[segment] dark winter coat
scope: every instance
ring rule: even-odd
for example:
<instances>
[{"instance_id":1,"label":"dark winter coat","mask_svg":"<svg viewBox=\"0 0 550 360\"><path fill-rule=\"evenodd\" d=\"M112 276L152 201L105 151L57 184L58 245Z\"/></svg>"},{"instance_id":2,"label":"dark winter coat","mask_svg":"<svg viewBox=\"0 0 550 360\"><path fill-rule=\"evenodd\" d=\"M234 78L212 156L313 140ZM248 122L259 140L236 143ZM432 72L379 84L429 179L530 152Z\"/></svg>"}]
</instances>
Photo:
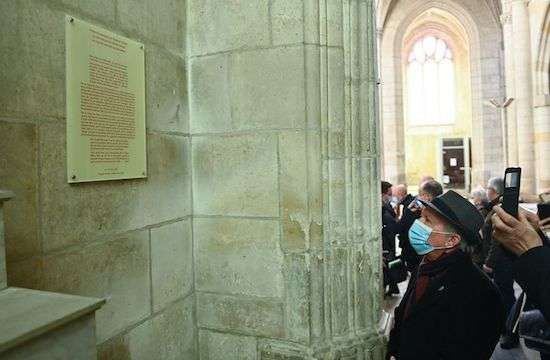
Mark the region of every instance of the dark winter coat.
<instances>
[{"instance_id":1,"label":"dark winter coat","mask_svg":"<svg viewBox=\"0 0 550 360\"><path fill-rule=\"evenodd\" d=\"M481 237L481 241L476 245L472 247L471 252L472 259L478 266L482 267L485 263L488 256L491 245L491 233L487 234L487 231L492 231L492 225L488 219L488 215L491 211L494 206L494 203L488 202L484 202L476 207L485 220L484 224L482 227Z\"/></svg>"},{"instance_id":2,"label":"dark winter coat","mask_svg":"<svg viewBox=\"0 0 550 360\"><path fill-rule=\"evenodd\" d=\"M498 291L486 275L473 264L469 256L460 251L460 258L455 261L441 277L431 281L426 291L416 304L412 306L407 317L404 317L405 308L415 286L416 276L412 279L401 303L395 311L395 324L390 336L388 347L388 357L393 356L398 360L456 360L486 360L490 358L504 325L505 315Z\"/></svg>"},{"instance_id":3,"label":"dark winter coat","mask_svg":"<svg viewBox=\"0 0 550 360\"><path fill-rule=\"evenodd\" d=\"M408 207L415 199L415 197L410 194L407 194L405 198L402 199L399 203L399 205L402 205L404 209L408 208Z\"/></svg>"},{"instance_id":4,"label":"dark winter coat","mask_svg":"<svg viewBox=\"0 0 550 360\"><path fill-rule=\"evenodd\" d=\"M482 240L483 254L486 255L484 263L487 266L493 269L498 266L502 266L511 267L511 259L507 256L498 242L492 238L493 227L492 222L492 216L494 213L493 207L499 203L497 200L490 203L488 209L489 211L485 219L484 225L482 227Z\"/></svg>"},{"instance_id":5,"label":"dark winter coat","mask_svg":"<svg viewBox=\"0 0 550 360\"><path fill-rule=\"evenodd\" d=\"M389 203L382 206L382 234L383 250L390 252L390 258L393 258L395 255L395 238L397 233L396 216L395 212Z\"/></svg>"},{"instance_id":6,"label":"dark winter coat","mask_svg":"<svg viewBox=\"0 0 550 360\"><path fill-rule=\"evenodd\" d=\"M546 246L532 249L523 254L514 264L515 278L527 295L527 297L543 314L546 320L550 323L550 247Z\"/></svg>"}]
</instances>

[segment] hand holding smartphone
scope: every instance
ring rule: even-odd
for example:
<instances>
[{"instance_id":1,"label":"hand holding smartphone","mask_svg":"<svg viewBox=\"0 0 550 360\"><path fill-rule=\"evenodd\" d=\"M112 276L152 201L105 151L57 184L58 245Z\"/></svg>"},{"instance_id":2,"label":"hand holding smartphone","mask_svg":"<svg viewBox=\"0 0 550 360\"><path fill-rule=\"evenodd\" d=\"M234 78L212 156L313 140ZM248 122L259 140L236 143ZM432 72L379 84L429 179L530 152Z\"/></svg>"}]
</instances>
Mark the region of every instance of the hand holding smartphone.
<instances>
[{"instance_id":1,"label":"hand holding smartphone","mask_svg":"<svg viewBox=\"0 0 550 360\"><path fill-rule=\"evenodd\" d=\"M517 167L513 168L507 168L505 172L504 179L504 191L502 201L502 208L509 214L517 218L518 216L518 207L520 190L521 176L521 168Z\"/></svg>"},{"instance_id":2,"label":"hand holding smartphone","mask_svg":"<svg viewBox=\"0 0 550 360\"><path fill-rule=\"evenodd\" d=\"M509 214L518 219L518 209L520 189L521 179L521 168L517 167L513 167L505 169L504 182L504 191L502 199L502 208ZM506 254L511 257L516 257L513 253L502 247Z\"/></svg>"}]
</instances>

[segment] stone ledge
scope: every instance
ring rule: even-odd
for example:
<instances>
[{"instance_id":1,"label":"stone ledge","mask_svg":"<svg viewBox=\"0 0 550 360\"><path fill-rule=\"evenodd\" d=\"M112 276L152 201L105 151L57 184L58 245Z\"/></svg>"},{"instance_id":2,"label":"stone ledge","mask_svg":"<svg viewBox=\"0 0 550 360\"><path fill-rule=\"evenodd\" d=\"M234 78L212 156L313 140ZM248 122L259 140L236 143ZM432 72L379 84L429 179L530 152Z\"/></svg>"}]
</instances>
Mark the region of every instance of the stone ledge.
<instances>
[{"instance_id":1,"label":"stone ledge","mask_svg":"<svg viewBox=\"0 0 550 360\"><path fill-rule=\"evenodd\" d=\"M22 343L30 340L83 316L94 312L104 304L106 300L33 290L18 288L8 288L0 291L0 335L0 354Z\"/></svg>"},{"instance_id":2,"label":"stone ledge","mask_svg":"<svg viewBox=\"0 0 550 360\"><path fill-rule=\"evenodd\" d=\"M0 203L7 201L15 197L15 194L11 191L4 190L0 190Z\"/></svg>"}]
</instances>

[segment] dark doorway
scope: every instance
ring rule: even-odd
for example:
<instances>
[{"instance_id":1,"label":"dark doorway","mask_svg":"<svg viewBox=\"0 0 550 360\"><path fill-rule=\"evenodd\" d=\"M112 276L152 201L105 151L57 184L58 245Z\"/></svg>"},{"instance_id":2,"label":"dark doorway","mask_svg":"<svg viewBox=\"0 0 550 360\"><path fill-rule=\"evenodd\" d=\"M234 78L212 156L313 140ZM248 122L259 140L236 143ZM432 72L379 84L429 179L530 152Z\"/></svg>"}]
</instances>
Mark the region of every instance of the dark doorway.
<instances>
[{"instance_id":1,"label":"dark doorway","mask_svg":"<svg viewBox=\"0 0 550 360\"><path fill-rule=\"evenodd\" d=\"M467 156L467 149L463 138L456 138L452 139L442 139L442 181L445 189L456 189L467 190L469 181L467 181L467 166L470 164L466 164Z\"/></svg>"}]
</instances>

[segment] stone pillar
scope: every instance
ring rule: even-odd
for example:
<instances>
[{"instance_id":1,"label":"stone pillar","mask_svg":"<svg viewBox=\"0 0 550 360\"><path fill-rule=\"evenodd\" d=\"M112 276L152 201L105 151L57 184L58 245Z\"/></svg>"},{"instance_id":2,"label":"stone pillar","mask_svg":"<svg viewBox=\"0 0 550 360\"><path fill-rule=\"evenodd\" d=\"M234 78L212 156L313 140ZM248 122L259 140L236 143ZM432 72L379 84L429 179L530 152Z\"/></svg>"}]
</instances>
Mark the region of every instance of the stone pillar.
<instances>
[{"instance_id":1,"label":"stone pillar","mask_svg":"<svg viewBox=\"0 0 550 360\"><path fill-rule=\"evenodd\" d=\"M378 42L380 50L378 59L380 63L379 70L380 82L380 105L381 153L383 168L381 171L383 175L383 179L395 184L406 183L406 169L404 123L404 117L402 89L402 65L400 61L396 61L395 58L400 56L396 55L393 41L384 40L388 32L395 31L385 24L383 29L378 30Z\"/></svg>"},{"instance_id":2,"label":"stone pillar","mask_svg":"<svg viewBox=\"0 0 550 360\"><path fill-rule=\"evenodd\" d=\"M508 2L503 5L503 13L501 17L501 21L503 29L504 57L505 67L505 74L506 98L516 98L515 89L514 49L513 48L513 30L510 5ZM509 166L518 166L518 143L517 130L516 107L515 102L512 102L506 110L507 120L508 155L508 162Z\"/></svg>"},{"instance_id":3,"label":"stone pillar","mask_svg":"<svg viewBox=\"0 0 550 360\"><path fill-rule=\"evenodd\" d=\"M522 168L522 192L533 194L535 191L535 180L536 176L535 161L534 131L533 122L533 96L531 55L530 42L531 44L528 11L527 5L528 1L524 0L513 0L511 4L512 16L513 38L513 56L515 73L516 117L517 121L518 157L518 163Z\"/></svg>"},{"instance_id":4,"label":"stone pillar","mask_svg":"<svg viewBox=\"0 0 550 360\"><path fill-rule=\"evenodd\" d=\"M381 66L382 62L381 51L378 51L377 56L378 89L377 87L378 104L377 107L380 120L378 124L378 129L380 136L379 142L380 144L380 149L384 149L384 141L382 127L382 120L384 112L384 108L382 92L381 80L380 76L381 72ZM386 174L385 155L383 151L381 151L380 158L380 173L381 179L387 179ZM376 41L376 48L379 49L382 43L383 33L383 28L377 28L376 32L377 36ZM381 6L378 3L377 6ZM375 5L377 2L375 0Z\"/></svg>"},{"instance_id":5,"label":"stone pillar","mask_svg":"<svg viewBox=\"0 0 550 360\"><path fill-rule=\"evenodd\" d=\"M406 168L404 127L403 98L400 93L402 89L400 74L401 69L401 65L395 66L395 60L391 58L382 59L381 70L381 96L382 100L381 121L381 125L383 144L384 172L384 180L397 184L406 182ZM384 52L384 54L389 53L393 53L393 51ZM389 44L385 46L394 46Z\"/></svg>"},{"instance_id":6,"label":"stone pillar","mask_svg":"<svg viewBox=\"0 0 550 360\"><path fill-rule=\"evenodd\" d=\"M535 98L534 117L534 124L536 155L537 181L537 192L541 192L550 190L550 106L550 95L539 95Z\"/></svg>"},{"instance_id":7,"label":"stone pillar","mask_svg":"<svg viewBox=\"0 0 550 360\"><path fill-rule=\"evenodd\" d=\"M189 37L191 142L193 163L193 231L195 244L197 313L201 359L353 359L370 360L383 359L383 343L378 327L381 311L379 155L376 91L377 84L374 17L372 0L261 0L255 1L191 0L188 7Z\"/></svg>"}]
</instances>

